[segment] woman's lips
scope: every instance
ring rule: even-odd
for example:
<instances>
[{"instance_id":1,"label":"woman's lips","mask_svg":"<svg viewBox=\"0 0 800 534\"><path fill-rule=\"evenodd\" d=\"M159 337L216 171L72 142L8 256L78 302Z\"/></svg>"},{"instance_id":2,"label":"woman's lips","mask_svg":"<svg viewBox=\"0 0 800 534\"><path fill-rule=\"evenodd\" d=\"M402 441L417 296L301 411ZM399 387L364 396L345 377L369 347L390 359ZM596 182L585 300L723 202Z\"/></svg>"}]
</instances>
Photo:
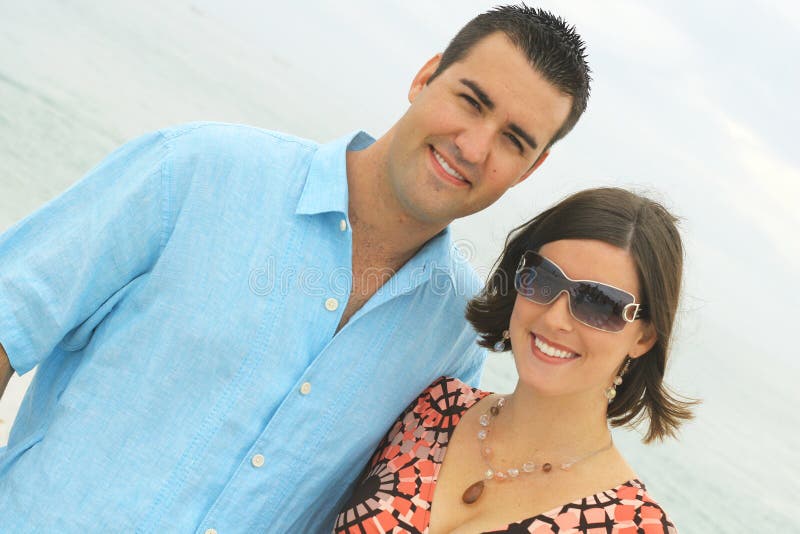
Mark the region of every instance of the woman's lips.
<instances>
[{"instance_id":1,"label":"woman's lips","mask_svg":"<svg viewBox=\"0 0 800 534\"><path fill-rule=\"evenodd\" d=\"M578 359L581 356L573 352L576 356L565 358L556 357L546 354L537 347L535 342L536 336L531 332L529 334L531 350L536 358L546 363L553 365L563 365ZM542 337L541 341L556 348L559 348L556 346L551 344Z\"/></svg>"}]
</instances>

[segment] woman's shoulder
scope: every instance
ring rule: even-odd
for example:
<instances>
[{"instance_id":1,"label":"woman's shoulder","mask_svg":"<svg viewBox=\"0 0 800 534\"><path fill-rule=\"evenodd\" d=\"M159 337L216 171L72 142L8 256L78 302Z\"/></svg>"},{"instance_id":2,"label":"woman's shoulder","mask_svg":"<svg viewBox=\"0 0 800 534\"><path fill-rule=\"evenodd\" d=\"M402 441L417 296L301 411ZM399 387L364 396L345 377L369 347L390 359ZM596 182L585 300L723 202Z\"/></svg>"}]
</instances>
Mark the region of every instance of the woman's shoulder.
<instances>
[{"instance_id":1,"label":"woman's shoulder","mask_svg":"<svg viewBox=\"0 0 800 534\"><path fill-rule=\"evenodd\" d=\"M480 400L492 393L469 386L457 378L442 376L429 385L416 399L416 404L424 406L428 409L448 414L461 413L467 410Z\"/></svg>"},{"instance_id":2,"label":"woman's shoulder","mask_svg":"<svg viewBox=\"0 0 800 534\"><path fill-rule=\"evenodd\" d=\"M677 530L663 509L647 492L645 485L639 479L632 479L613 488L565 504L547 512L517 523L510 524L503 530L497 532L584 532L644 533L651 534L677 534Z\"/></svg>"},{"instance_id":3,"label":"woman's shoulder","mask_svg":"<svg viewBox=\"0 0 800 534\"><path fill-rule=\"evenodd\" d=\"M605 503L606 513L614 521L616 526L623 531L626 527L637 529L630 532L639 532L677 534L677 530L662 507L650 496L643 482L638 479L632 479L613 489L613 498Z\"/></svg>"},{"instance_id":4,"label":"woman's shoulder","mask_svg":"<svg viewBox=\"0 0 800 534\"><path fill-rule=\"evenodd\" d=\"M480 400L491 393L470 386L458 379L451 377L443 376L438 378L422 391L408 406L398 418L390 433L405 432L421 427L426 429L451 430L456 426L465 412Z\"/></svg>"},{"instance_id":5,"label":"woman's shoulder","mask_svg":"<svg viewBox=\"0 0 800 534\"><path fill-rule=\"evenodd\" d=\"M397 418L377 448L367 467L371 468L379 461L392 458L401 451L412 448L414 444L424 442L432 448L446 448L449 439L463 414L480 399L490 394L470 386L455 378L443 376L438 378L422 391Z\"/></svg>"}]
</instances>

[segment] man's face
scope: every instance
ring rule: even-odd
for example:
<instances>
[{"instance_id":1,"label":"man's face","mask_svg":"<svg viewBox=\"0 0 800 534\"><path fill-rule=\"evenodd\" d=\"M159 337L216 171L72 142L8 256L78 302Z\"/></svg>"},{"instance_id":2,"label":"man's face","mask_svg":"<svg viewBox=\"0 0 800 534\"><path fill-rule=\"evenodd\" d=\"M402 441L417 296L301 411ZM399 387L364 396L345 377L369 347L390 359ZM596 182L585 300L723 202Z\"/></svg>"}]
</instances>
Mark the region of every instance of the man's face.
<instances>
[{"instance_id":1,"label":"man's face","mask_svg":"<svg viewBox=\"0 0 800 534\"><path fill-rule=\"evenodd\" d=\"M395 126L389 149L387 168L391 190L406 213L412 218L424 224L446 224L454 219L474 213L492 204L507 190L527 177L544 159L543 149L568 117L572 98L563 94L533 69L526 58L503 33L487 36L475 45L462 60L453 64L427 84L439 61L438 56L429 61L418 74L409 92L411 106Z\"/></svg>"}]
</instances>

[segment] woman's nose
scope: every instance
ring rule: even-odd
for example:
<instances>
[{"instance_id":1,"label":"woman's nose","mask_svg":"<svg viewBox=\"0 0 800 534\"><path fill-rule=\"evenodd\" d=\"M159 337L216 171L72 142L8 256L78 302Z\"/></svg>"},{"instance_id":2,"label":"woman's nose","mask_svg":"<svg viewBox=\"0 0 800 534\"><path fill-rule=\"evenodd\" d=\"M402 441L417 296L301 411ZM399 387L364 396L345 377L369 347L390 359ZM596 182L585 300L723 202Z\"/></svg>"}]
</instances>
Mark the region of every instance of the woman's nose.
<instances>
[{"instance_id":1,"label":"woman's nose","mask_svg":"<svg viewBox=\"0 0 800 534\"><path fill-rule=\"evenodd\" d=\"M569 305L569 296L566 292L562 292L548 307L544 315L545 322L552 329L564 331L571 331L573 327L573 318L570 312Z\"/></svg>"}]
</instances>

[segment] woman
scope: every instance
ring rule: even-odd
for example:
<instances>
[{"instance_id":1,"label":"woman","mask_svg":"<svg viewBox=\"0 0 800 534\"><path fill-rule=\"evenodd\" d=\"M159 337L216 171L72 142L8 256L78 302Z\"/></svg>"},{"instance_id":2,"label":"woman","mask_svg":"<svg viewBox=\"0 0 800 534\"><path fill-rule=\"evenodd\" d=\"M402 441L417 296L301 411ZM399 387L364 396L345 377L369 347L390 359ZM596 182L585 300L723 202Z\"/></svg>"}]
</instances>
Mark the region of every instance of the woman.
<instances>
[{"instance_id":1,"label":"woman","mask_svg":"<svg viewBox=\"0 0 800 534\"><path fill-rule=\"evenodd\" d=\"M682 421L691 418L690 403L674 398L662 383L679 294L682 268L682 245L672 217L661 205L623 189L605 188L577 193L513 231L484 291L468 304L467 317L482 336L481 345L500 351L512 350L519 378L513 394L499 395L474 389L454 378L441 377L419 396L398 419L370 461L351 498L336 520L335 532L421 532L437 533L512 532L552 533L563 532L676 532L675 528L613 444L609 427L646 421L645 443L673 435Z\"/></svg>"}]
</instances>

